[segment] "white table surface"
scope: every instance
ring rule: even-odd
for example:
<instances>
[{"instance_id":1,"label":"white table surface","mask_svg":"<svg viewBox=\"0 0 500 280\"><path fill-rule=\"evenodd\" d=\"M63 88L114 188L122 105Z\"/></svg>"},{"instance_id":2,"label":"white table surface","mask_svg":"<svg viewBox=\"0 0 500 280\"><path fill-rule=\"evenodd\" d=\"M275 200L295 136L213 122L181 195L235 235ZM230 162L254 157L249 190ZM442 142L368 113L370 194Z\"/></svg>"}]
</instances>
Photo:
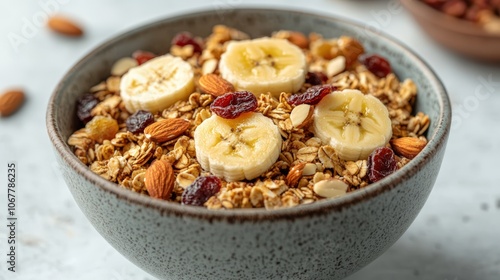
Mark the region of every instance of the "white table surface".
<instances>
[{"instance_id":1,"label":"white table surface","mask_svg":"<svg viewBox=\"0 0 500 280\"><path fill-rule=\"evenodd\" d=\"M366 22L401 40L426 59L442 79L449 92L454 108L455 125L452 130L445 158L434 189L419 216L399 241L377 260L347 279L351 280L372 279L434 279L445 280L480 279L500 279L500 188L499 184L500 126L500 67L471 61L449 53L429 39L395 1L310 0L306 1L243 1L239 0L175 1L146 0L140 1L62 0L15 1L0 0L0 90L18 86L26 90L28 100L19 112L10 118L0 119L0 226L0 279L106 279L117 280L140 279L155 279L131 263L111 247L94 229L82 214L70 194L59 172L45 128L45 111L50 94L61 77L74 63L93 48L114 35L151 21L197 8L235 7L246 4L301 7ZM6 184L7 162L16 162L18 167L17 208L18 225L17 240L17 273L6 271L7 229ZM57 3L47 8L76 18L85 26L86 36L76 41L55 36L42 27L26 28L27 21L33 23L33 17L42 19L47 12L42 3ZM10 41L13 33L26 39L16 45ZM484 85L484 80L490 80L489 86Z\"/></svg>"}]
</instances>

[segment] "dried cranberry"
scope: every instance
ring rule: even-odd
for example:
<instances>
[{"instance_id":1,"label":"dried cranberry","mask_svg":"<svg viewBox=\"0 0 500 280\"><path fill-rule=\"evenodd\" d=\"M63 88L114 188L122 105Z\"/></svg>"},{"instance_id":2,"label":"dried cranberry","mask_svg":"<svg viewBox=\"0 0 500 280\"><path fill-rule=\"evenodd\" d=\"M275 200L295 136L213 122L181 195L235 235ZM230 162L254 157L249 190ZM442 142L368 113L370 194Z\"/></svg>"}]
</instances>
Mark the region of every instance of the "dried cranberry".
<instances>
[{"instance_id":1,"label":"dried cranberry","mask_svg":"<svg viewBox=\"0 0 500 280\"><path fill-rule=\"evenodd\" d=\"M139 110L132 115L127 118L126 123L127 130L133 133L142 133L146 127L150 124L154 122L154 116L150 112L143 110Z\"/></svg>"},{"instance_id":2,"label":"dried cranberry","mask_svg":"<svg viewBox=\"0 0 500 280\"><path fill-rule=\"evenodd\" d=\"M440 10L443 4L446 3L446 0L423 0L423 2L424 2L428 5L436 9Z\"/></svg>"},{"instance_id":3,"label":"dried cranberry","mask_svg":"<svg viewBox=\"0 0 500 280\"><path fill-rule=\"evenodd\" d=\"M330 85L317 85L311 87L304 92L300 94L295 94L289 97L288 102L289 104L296 105L305 104L314 105L320 102L323 97L338 89L337 87Z\"/></svg>"},{"instance_id":4,"label":"dried cranberry","mask_svg":"<svg viewBox=\"0 0 500 280\"><path fill-rule=\"evenodd\" d=\"M216 98L213 102L210 107L211 111L223 118L229 119L233 119L246 112L251 112L256 110L258 103L256 98L251 92L245 91L239 91L237 92L230 92L220 96Z\"/></svg>"},{"instance_id":5,"label":"dried cranberry","mask_svg":"<svg viewBox=\"0 0 500 280\"><path fill-rule=\"evenodd\" d=\"M85 124L91 120L92 118L91 114L91 110L99 103L99 101L93 94L89 93L88 93L78 99L77 104L77 115L80 120Z\"/></svg>"},{"instance_id":6,"label":"dried cranberry","mask_svg":"<svg viewBox=\"0 0 500 280\"><path fill-rule=\"evenodd\" d=\"M328 78L324 73L320 72L307 72L305 82L311 85L320 85L325 83L326 81L327 83Z\"/></svg>"},{"instance_id":7,"label":"dried cranberry","mask_svg":"<svg viewBox=\"0 0 500 280\"><path fill-rule=\"evenodd\" d=\"M187 45L192 45L193 47L193 51L196 53L200 53L202 52L202 48L200 44L193 37L191 33L187 32L180 32L173 38L171 44L183 47Z\"/></svg>"},{"instance_id":8,"label":"dried cranberry","mask_svg":"<svg viewBox=\"0 0 500 280\"><path fill-rule=\"evenodd\" d=\"M389 62L384 58L378 55L370 55L368 56L363 56L361 59L361 63L365 65L369 71L376 75L377 77L381 78L385 77L392 72L391 66Z\"/></svg>"},{"instance_id":9,"label":"dried cranberry","mask_svg":"<svg viewBox=\"0 0 500 280\"><path fill-rule=\"evenodd\" d=\"M136 50L132 55L132 56L138 63L140 65L156 57L157 56L153 53L145 51L140 50Z\"/></svg>"},{"instance_id":10,"label":"dried cranberry","mask_svg":"<svg viewBox=\"0 0 500 280\"><path fill-rule=\"evenodd\" d=\"M190 185L185 189L182 195L182 204L185 205L203 206L204 203L212 196L219 192L221 186L221 182L219 178L215 176L202 176L204 177L199 177Z\"/></svg>"},{"instance_id":11,"label":"dried cranberry","mask_svg":"<svg viewBox=\"0 0 500 280\"><path fill-rule=\"evenodd\" d=\"M374 150L370 155L368 159L368 174L370 182L376 182L391 174L397 170L397 164L395 156L393 150L389 148L385 147L381 147Z\"/></svg>"}]
</instances>

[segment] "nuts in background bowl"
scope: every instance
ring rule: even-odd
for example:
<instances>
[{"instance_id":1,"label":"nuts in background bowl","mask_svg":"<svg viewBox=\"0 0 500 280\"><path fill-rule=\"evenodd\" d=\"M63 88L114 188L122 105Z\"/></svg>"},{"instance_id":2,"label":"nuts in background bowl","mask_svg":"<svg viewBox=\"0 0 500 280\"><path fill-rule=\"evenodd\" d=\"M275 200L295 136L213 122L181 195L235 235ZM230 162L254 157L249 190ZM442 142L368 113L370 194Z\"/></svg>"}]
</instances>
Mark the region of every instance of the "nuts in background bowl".
<instances>
[{"instance_id":1,"label":"nuts in background bowl","mask_svg":"<svg viewBox=\"0 0 500 280\"><path fill-rule=\"evenodd\" d=\"M496 0L423 0L419 0L430 6L450 16L476 23L484 28L488 32L500 34L500 1Z\"/></svg>"},{"instance_id":2,"label":"nuts in background bowl","mask_svg":"<svg viewBox=\"0 0 500 280\"><path fill-rule=\"evenodd\" d=\"M478 5L474 6L464 6L465 1L459 0L450 1L446 0L401 0L401 2L425 32L438 43L453 51L472 58L488 62L500 62L500 19L498 16L498 4L491 4L493 8L489 10L485 8L477 9ZM467 1L470 2L487 2L485 1Z\"/></svg>"}]
</instances>

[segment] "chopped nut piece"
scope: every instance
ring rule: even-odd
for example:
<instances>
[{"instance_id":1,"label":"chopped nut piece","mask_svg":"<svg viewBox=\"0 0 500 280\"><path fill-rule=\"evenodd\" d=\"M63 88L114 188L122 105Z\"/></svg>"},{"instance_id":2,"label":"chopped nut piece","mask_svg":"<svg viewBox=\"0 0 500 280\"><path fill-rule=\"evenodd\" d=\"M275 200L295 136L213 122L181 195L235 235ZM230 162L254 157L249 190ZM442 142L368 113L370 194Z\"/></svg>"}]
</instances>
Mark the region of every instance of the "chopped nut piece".
<instances>
[{"instance_id":1,"label":"chopped nut piece","mask_svg":"<svg viewBox=\"0 0 500 280\"><path fill-rule=\"evenodd\" d=\"M315 174L317 169L316 164L310 163L306 163L302 171L302 175L305 176L313 175Z\"/></svg>"},{"instance_id":2,"label":"chopped nut piece","mask_svg":"<svg viewBox=\"0 0 500 280\"><path fill-rule=\"evenodd\" d=\"M287 185L291 187L295 187L298 183L299 179L302 177L302 173L306 163L300 163L291 168L286 178L287 182Z\"/></svg>"},{"instance_id":3,"label":"chopped nut piece","mask_svg":"<svg viewBox=\"0 0 500 280\"><path fill-rule=\"evenodd\" d=\"M340 180L335 179L331 179L329 180L323 180L318 182L314 184L314 192L319 195L323 197L330 198L337 197L343 195L347 192L348 188L347 184Z\"/></svg>"},{"instance_id":4,"label":"chopped nut piece","mask_svg":"<svg viewBox=\"0 0 500 280\"><path fill-rule=\"evenodd\" d=\"M326 68L326 73L328 77L331 77L336 75L344 71L346 67L346 58L343 56L337 56L337 57L329 61Z\"/></svg>"},{"instance_id":5,"label":"chopped nut piece","mask_svg":"<svg viewBox=\"0 0 500 280\"><path fill-rule=\"evenodd\" d=\"M126 73L130 69L134 67L138 66L138 64L137 60L130 57L125 57L121 59L120 59L114 63L111 69L111 75L116 76L121 76Z\"/></svg>"}]
</instances>

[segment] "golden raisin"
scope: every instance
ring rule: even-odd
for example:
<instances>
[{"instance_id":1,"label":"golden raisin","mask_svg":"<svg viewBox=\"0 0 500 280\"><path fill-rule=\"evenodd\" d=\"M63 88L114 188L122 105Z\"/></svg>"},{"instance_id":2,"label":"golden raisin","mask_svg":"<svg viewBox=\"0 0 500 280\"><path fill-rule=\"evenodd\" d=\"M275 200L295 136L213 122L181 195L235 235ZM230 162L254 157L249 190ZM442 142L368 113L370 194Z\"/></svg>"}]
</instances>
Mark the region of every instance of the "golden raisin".
<instances>
[{"instance_id":1,"label":"golden raisin","mask_svg":"<svg viewBox=\"0 0 500 280\"><path fill-rule=\"evenodd\" d=\"M86 124L86 131L89 137L101 144L104 140L110 140L114 138L119 129L118 124L116 120L108 117L102 116L96 116Z\"/></svg>"}]
</instances>

